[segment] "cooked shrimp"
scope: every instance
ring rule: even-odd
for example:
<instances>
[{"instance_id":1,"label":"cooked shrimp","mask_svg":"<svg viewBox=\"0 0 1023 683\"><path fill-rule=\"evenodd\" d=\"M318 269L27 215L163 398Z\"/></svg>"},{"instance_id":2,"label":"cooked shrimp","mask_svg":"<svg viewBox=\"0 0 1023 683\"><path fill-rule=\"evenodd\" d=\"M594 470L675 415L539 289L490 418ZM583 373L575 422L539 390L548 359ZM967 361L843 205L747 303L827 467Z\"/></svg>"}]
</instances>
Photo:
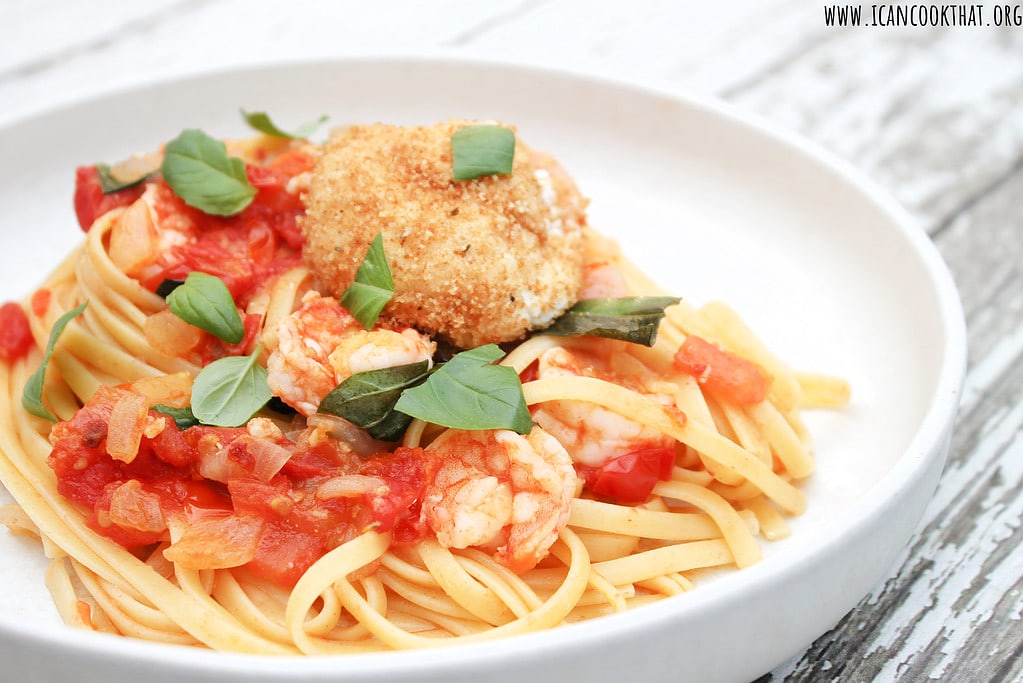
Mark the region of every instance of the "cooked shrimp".
<instances>
[{"instance_id":1,"label":"cooked shrimp","mask_svg":"<svg viewBox=\"0 0 1023 683\"><path fill-rule=\"evenodd\" d=\"M482 431L449 430L436 439L427 450L440 461L439 468L427 488L422 507L424 517L442 545L451 548L484 547L494 549L496 559L518 573L526 572L545 556L568 519L570 505L576 489L576 474L570 457L558 441L538 427L534 427L527 437L508 430Z\"/></svg>"},{"instance_id":2,"label":"cooked shrimp","mask_svg":"<svg viewBox=\"0 0 1023 683\"><path fill-rule=\"evenodd\" d=\"M344 338L330 355L330 362L338 376L345 377L361 372L430 360L435 345L413 329L407 328L400 333L392 330L377 329L372 331L358 330Z\"/></svg>"},{"instance_id":3,"label":"cooked shrimp","mask_svg":"<svg viewBox=\"0 0 1023 683\"><path fill-rule=\"evenodd\" d=\"M612 458L640 449L658 447L670 448L674 442L670 437L600 406L582 401L563 400L542 403L533 413L533 420L558 440L567 450L576 463L599 468ZM588 376L615 381L614 375L600 367L599 359L586 357L581 353L574 353L563 348L555 347L544 352L539 358L538 377L575 376ZM657 395L643 387L634 388L660 399Z\"/></svg>"},{"instance_id":4,"label":"cooked shrimp","mask_svg":"<svg viewBox=\"0 0 1023 683\"><path fill-rule=\"evenodd\" d=\"M306 416L314 414L323 398L345 379L358 372L423 361L432 362L435 343L411 329L400 331L377 329L367 332L336 300L310 292L296 311L282 321L276 330L277 338L268 359L268 382L274 395Z\"/></svg>"},{"instance_id":5,"label":"cooked shrimp","mask_svg":"<svg viewBox=\"0 0 1023 683\"><path fill-rule=\"evenodd\" d=\"M620 269L612 263L603 262L584 264L583 275L583 286L579 296L580 299L601 298L611 298L628 296L629 291L624 276Z\"/></svg>"}]
</instances>

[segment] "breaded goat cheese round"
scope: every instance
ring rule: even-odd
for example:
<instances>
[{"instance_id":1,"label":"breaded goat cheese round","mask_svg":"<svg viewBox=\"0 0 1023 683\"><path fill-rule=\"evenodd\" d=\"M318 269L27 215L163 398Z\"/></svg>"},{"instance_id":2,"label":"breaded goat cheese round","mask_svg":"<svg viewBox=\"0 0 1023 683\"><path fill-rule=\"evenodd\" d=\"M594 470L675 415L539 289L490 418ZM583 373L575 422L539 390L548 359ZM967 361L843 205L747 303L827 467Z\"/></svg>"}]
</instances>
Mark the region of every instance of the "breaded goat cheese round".
<instances>
[{"instance_id":1,"label":"breaded goat cheese round","mask_svg":"<svg viewBox=\"0 0 1023 683\"><path fill-rule=\"evenodd\" d=\"M575 302L581 287L584 213L586 203L567 174L551 157L533 151L516 138L512 173L464 181L453 180L451 136L468 122L452 121L428 127L403 127L381 124L348 126L333 134L314 170L305 197L307 212L300 225L306 240L303 253L322 289L338 298L353 279L374 237L381 234L395 284L395 296L382 312L381 321L413 327L464 348L519 339L528 331L546 327Z\"/></svg>"}]
</instances>

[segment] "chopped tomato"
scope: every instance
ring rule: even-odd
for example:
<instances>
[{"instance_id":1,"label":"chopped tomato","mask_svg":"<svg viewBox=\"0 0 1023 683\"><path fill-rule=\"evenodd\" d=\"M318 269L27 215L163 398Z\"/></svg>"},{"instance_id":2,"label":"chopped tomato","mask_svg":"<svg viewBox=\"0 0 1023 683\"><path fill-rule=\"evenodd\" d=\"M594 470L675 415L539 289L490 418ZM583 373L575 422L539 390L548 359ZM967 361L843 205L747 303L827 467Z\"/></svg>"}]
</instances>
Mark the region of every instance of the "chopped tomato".
<instances>
[{"instance_id":1,"label":"chopped tomato","mask_svg":"<svg viewBox=\"0 0 1023 683\"><path fill-rule=\"evenodd\" d=\"M539 375L539 362L534 359L520 374L520 382L525 383L538 379Z\"/></svg>"},{"instance_id":2,"label":"chopped tomato","mask_svg":"<svg viewBox=\"0 0 1023 683\"><path fill-rule=\"evenodd\" d=\"M383 491L368 492L357 498L320 499L315 494L315 487L330 476L319 476L303 481L290 480L284 476L275 477L271 482L262 482L252 478L234 478L229 483L229 490L236 509L261 516L268 521L265 536L253 560L245 566L256 575L286 585L292 584L324 553L369 528L392 532L395 542L410 542L423 537L425 530L420 520L419 506L425 482L427 461L421 449L400 448L393 454L382 453L359 464L359 474L383 478L387 485Z\"/></svg>"},{"instance_id":3,"label":"chopped tomato","mask_svg":"<svg viewBox=\"0 0 1023 683\"><path fill-rule=\"evenodd\" d=\"M696 378L697 382L711 394L727 402L739 405L747 405L757 403L766 399L772 381L770 375L758 365L735 354L727 351L697 336L689 335L675 354L673 361L676 368Z\"/></svg>"},{"instance_id":4,"label":"chopped tomato","mask_svg":"<svg viewBox=\"0 0 1023 683\"><path fill-rule=\"evenodd\" d=\"M151 439L143 436L136 457L130 462L115 460L107 453L108 428L116 403L131 391L123 388L100 386L94 395L70 420L57 423L51 431L53 447L47 461L58 477L58 491L71 500L91 508L95 506L105 486L110 482L137 479L144 483L161 480L172 471L171 466L156 456ZM169 428L173 428L173 422L168 420Z\"/></svg>"},{"instance_id":5,"label":"chopped tomato","mask_svg":"<svg viewBox=\"0 0 1023 683\"><path fill-rule=\"evenodd\" d=\"M300 197L287 191L287 185L292 175L288 174L294 169L283 163L279 166L262 167L249 164L246 169L248 180L258 190L254 200L238 217L240 222L249 226L261 224L269 226L292 248L300 249L304 241L296 221L297 216L304 212L304 206Z\"/></svg>"},{"instance_id":6,"label":"chopped tomato","mask_svg":"<svg viewBox=\"0 0 1023 683\"><path fill-rule=\"evenodd\" d=\"M262 318L261 314L246 314L242 319L244 332L242 340L236 344L231 344L209 333L205 333L202 349L203 364L204 366L220 358L231 356L245 355L254 348L261 332Z\"/></svg>"},{"instance_id":7,"label":"chopped tomato","mask_svg":"<svg viewBox=\"0 0 1023 683\"><path fill-rule=\"evenodd\" d=\"M325 551L323 540L314 535L297 531L280 521L267 523L253 559L245 567L256 576L267 579L281 585L288 586L294 585L302 575Z\"/></svg>"},{"instance_id":8,"label":"chopped tomato","mask_svg":"<svg viewBox=\"0 0 1023 683\"><path fill-rule=\"evenodd\" d=\"M34 342L27 315L24 310L18 303L9 302L0 306L0 360L12 361L24 356L32 346Z\"/></svg>"},{"instance_id":9,"label":"chopped tomato","mask_svg":"<svg viewBox=\"0 0 1023 683\"><path fill-rule=\"evenodd\" d=\"M306 152L299 150L290 150L277 155L273 161L269 164L269 168L280 178L290 179L301 174L312 170L315 164L314 158Z\"/></svg>"},{"instance_id":10,"label":"chopped tomato","mask_svg":"<svg viewBox=\"0 0 1023 683\"><path fill-rule=\"evenodd\" d=\"M164 422L158 434L146 428L131 462L111 458L112 421L120 406L140 395L125 387L103 387L69 420L57 423L52 430L53 447L48 462L57 476L59 493L90 510L88 527L129 549L175 538L170 556L195 569L243 565L254 574L290 586L323 554L371 528L392 532L395 543L415 541L427 533L420 519L420 500L434 464L421 448L401 448L366 460L339 449L329 440L312 445L268 437L256 439L244 428L196 426L181 431L171 419L149 410L148 420ZM317 491L325 481L354 474L378 478L384 483L354 497L318 497ZM275 470L283 454L288 460L276 475L265 468L268 454Z\"/></svg>"},{"instance_id":11,"label":"chopped tomato","mask_svg":"<svg viewBox=\"0 0 1023 683\"><path fill-rule=\"evenodd\" d=\"M249 230L247 245L247 254L250 260L256 263L262 264L266 264L273 260L277 250L277 240L275 234L268 226L262 225L257 225Z\"/></svg>"},{"instance_id":12,"label":"chopped tomato","mask_svg":"<svg viewBox=\"0 0 1023 683\"><path fill-rule=\"evenodd\" d=\"M164 184L158 185L155 208L161 221L178 222L192 237L186 242L172 247L165 251L140 279L142 285L153 291L165 280L184 280L190 272L198 271L219 277L223 281L239 306L244 307L255 290L267 279L301 263L300 251L303 241L296 219L305 211L300 197L286 190L290 176L269 168L247 165L247 176L258 192L251 204L236 216L224 217L206 215L185 204Z\"/></svg>"},{"instance_id":13,"label":"chopped tomato","mask_svg":"<svg viewBox=\"0 0 1023 683\"><path fill-rule=\"evenodd\" d=\"M45 288L41 288L35 291L31 298L31 307L33 314L39 317L44 316L49 307L52 296L51 290Z\"/></svg>"},{"instance_id":14,"label":"chopped tomato","mask_svg":"<svg viewBox=\"0 0 1023 683\"><path fill-rule=\"evenodd\" d=\"M149 187L154 191L147 199L160 224L170 225L188 239L165 250L153 264L148 264L137 277L144 286L153 291L165 280L183 280L191 271L200 271L222 278L239 305L244 307L254 289L267 279L300 263L300 250L304 241L296 220L306 210L300 196L287 190L294 177L312 169L315 159L301 150L290 150L279 155L266 165L246 164L246 172L249 182L257 191L253 201L237 215L225 217L207 215L184 203L163 180L149 180L134 187L107 194L102 191L96 166L84 166L77 169L74 201L76 213L82 229L87 231L99 216L114 208L131 204Z\"/></svg>"},{"instance_id":15,"label":"chopped tomato","mask_svg":"<svg viewBox=\"0 0 1023 683\"><path fill-rule=\"evenodd\" d=\"M426 529L419 513L425 482L435 476L432 470L438 466L436 459L424 457L422 448L399 447L393 454L378 454L365 463L362 474L381 477L388 482L388 492L385 496L365 494L364 503L371 512L371 521L382 531L393 531L393 537L398 542L410 542L423 538Z\"/></svg>"},{"instance_id":16,"label":"chopped tomato","mask_svg":"<svg viewBox=\"0 0 1023 683\"><path fill-rule=\"evenodd\" d=\"M153 268L149 270L141 284L154 291L165 280L184 281L189 273L197 271L216 276L222 280L234 299L240 306L244 305L246 296L258 283L253 264L248 258L248 236L240 231L220 230L202 232L196 240L176 246L161 254Z\"/></svg>"},{"instance_id":17,"label":"chopped tomato","mask_svg":"<svg viewBox=\"0 0 1023 683\"><path fill-rule=\"evenodd\" d=\"M670 479L675 461L675 454L673 448L653 447L630 452L614 458L598 468L579 468L587 488L594 493L625 503L639 503L648 499L657 481L666 481Z\"/></svg>"},{"instance_id":18,"label":"chopped tomato","mask_svg":"<svg viewBox=\"0 0 1023 683\"><path fill-rule=\"evenodd\" d=\"M97 218L115 208L129 205L141 196L144 189L144 183L105 195L100 184L99 173L95 166L84 166L76 168L76 173L74 197L74 207L79 224L83 231L88 231Z\"/></svg>"},{"instance_id":19,"label":"chopped tomato","mask_svg":"<svg viewBox=\"0 0 1023 683\"><path fill-rule=\"evenodd\" d=\"M158 434L150 439L155 456L167 464L177 468L183 468L189 466L196 457L195 453L196 449L187 441L181 430L165 428Z\"/></svg>"}]
</instances>

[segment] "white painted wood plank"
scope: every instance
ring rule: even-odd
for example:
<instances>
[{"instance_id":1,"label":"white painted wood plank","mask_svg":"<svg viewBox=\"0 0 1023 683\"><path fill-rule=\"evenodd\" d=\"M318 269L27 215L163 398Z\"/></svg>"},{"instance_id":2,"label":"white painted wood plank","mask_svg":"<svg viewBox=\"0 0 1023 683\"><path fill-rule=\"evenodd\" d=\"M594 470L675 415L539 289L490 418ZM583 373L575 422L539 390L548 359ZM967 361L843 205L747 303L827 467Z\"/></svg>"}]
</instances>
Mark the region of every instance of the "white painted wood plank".
<instances>
[{"instance_id":1,"label":"white painted wood plank","mask_svg":"<svg viewBox=\"0 0 1023 683\"><path fill-rule=\"evenodd\" d=\"M68 2L64 0L5 0L0 5L0 79L6 79L12 74L29 75L43 69L53 60L68 56L94 43L115 41L121 28L130 27L139 30L146 25L161 21L179 6L206 0L150 0L143 2L132 0L106 0L100 5L93 2Z\"/></svg>"},{"instance_id":2,"label":"white painted wood plank","mask_svg":"<svg viewBox=\"0 0 1023 683\"><path fill-rule=\"evenodd\" d=\"M947 29L864 29L840 31L777 71L728 95L732 100L810 138L854 163L880 184L896 191L897 198L934 231L970 198L1012 171L1023 155L1023 117L1017 115L1023 105L1023 31L980 27Z\"/></svg>"},{"instance_id":3,"label":"white painted wood plank","mask_svg":"<svg viewBox=\"0 0 1023 683\"><path fill-rule=\"evenodd\" d=\"M5 9L13 22L31 23L0 62L0 117L9 119L101 91L211 69L294 59L428 53L499 60L585 72L608 77L676 87L685 92L712 94L753 77L763 66L786 60L818 39L823 29L817 13L796 0L735 0L727 13L703 4L653 0L637 4L607 0L591 3L556 0L502 0L484 3L471 0L450 0L440 3L394 0L378 3L337 3L320 0L294 0L283 13L278 3L267 0L162 0L161 4L129 3L134 13L115 5L109 13L82 15L88 10L67 11L68 0L48 0L50 9L35 17L25 6Z\"/></svg>"},{"instance_id":4,"label":"white painted wood plank","mask_svg":"<svg viewBox=\"0 0 1023 683\"><path fill-rule=\"evenodd\" d=\"M292 60L388 54L410 54L437 50L441 43L489 20L514 12L530 0L498 0L491 2L453 0L444 3L443 12L433 3L399 0L377 3L345 3L316 0L293 0L285 4L268 0L199 0L180 2L160 15L157 23L145 20L117 25L109 23L92 24L92 40L80 41L76 36L78 15L59 12L50 18L48 29L54 45L38 60L41 66L25 74L16 70L0 73L0 120L10 120L48 107L115 89L212 70Z\"/></svg>"}]
</instances>

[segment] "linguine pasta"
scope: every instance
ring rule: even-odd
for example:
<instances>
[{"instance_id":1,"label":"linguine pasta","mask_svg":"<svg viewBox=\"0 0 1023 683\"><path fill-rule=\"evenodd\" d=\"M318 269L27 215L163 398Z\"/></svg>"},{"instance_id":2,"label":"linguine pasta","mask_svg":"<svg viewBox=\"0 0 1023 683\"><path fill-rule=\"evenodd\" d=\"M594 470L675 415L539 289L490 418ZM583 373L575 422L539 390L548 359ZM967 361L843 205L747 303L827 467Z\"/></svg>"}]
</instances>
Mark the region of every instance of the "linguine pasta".
<instances>
[{"instance_id":1,"label":"linguine pasta","mask_svg":"<svg viewBox=\"0 0 1023 683\"><path fill-rule=\"evenodd\" d=\"M508 636L607 615L693 590L705 568L745 568L761 560L761 543L788 535L786 519L807 511L799 482L814 472L813 446L799 413L807 407L837 407L848 399L848 387L838 378L796 373L766 348L729 307L717 302L698 308L684 301L668 307L652 347L591 336L557 337L538 332L514 346L500 362L522 377L522 395L538 423L546 411L566 404L585 414L602 408L655 435L670 449L669 470L641 500L624 501L590 490L596 468L576 462L566 520L530 567L510 566L490 542L456 547L428 529L415 539L399 539L400 528L369 524L333 541L291 582L271 578L245 565L196 567L196 561L171 561L182 533L171 523L158 541L129 547L99 532L87 509L62 494L51 462L53 423L28 413L20 402L24 386L41 363L52 327L61 315L88 301L85 311L71 320L55 345L44 385L45 403L59 421L68 421L103 387L131 387L159 403L173 401L177 378L194 378L204 363L193 354L173 355L153 346L151 320L166 310L167 302L111 258L111 233L127 209L117 207L98 218L83 241L23 305L34 341L24 356L0 364L0 479L17 502L1 519L13 531L37 536L51 561L45 580L64 622L74 626L146 640L246 653L312 655L440 646ZM710 388L675 358L688 337L699 338L766 373L770 391L758 401L737 403ZM317 285L307 266L295 262L266 280L269 284L242 309L258 313L261 342L273 348L278 328ZM609 241L587 229L586 263L611 265L622 273L630 296L663 293ZM392 449L438 454L452 430L415 419ZM599 369L544 374L543 365L555 352L599 360ZM287 418L263 411L280 424Z\"/></svg>"}]
</instances>

